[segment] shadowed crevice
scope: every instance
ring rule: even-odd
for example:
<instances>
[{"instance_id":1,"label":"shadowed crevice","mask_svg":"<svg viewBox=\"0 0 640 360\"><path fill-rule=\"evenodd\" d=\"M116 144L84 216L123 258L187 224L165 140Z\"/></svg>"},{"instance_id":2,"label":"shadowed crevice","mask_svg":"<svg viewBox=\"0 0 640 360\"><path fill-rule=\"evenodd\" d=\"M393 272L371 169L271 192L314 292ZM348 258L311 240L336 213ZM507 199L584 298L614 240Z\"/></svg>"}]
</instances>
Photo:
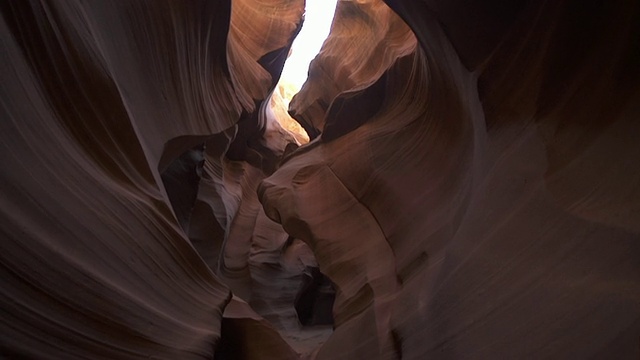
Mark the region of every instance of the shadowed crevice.
<instances>
[{"instance_id":1,"label":"shadowed crevice","mask_svg":"<svg viewBox=\"0 0 640 360\"><path fill-rule=\"evenodd\" d=\"M302 325L326 325L333 324L333 315L332 311L336 293L333 284L329 278L321 273L318 267L307 267L303 273L302 284L295 300L295 308L299 320Z\"/></svg>"}]
</instances>

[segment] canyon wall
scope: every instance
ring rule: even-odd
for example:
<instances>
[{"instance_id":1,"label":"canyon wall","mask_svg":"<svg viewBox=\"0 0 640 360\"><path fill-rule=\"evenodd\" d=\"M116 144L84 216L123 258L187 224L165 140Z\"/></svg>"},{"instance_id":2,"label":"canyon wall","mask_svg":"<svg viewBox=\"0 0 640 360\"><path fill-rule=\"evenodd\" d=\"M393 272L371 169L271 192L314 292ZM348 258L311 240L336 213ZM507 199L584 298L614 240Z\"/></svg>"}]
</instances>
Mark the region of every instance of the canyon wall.
<instances>
[{"instance_id":1,"label":"canyon wall","mask_svg":"<svg viewBox=\"0 0 640 360\"><path fill-rule=\"evenodd\" d=\"M220 344L221 326L230 334L246 332L261 335L251 346L258 348L270 342L273 358L295 354L268 323L242 306L231 307L233 295L208 264L223 234L206 202L195 203L205 155L230 148L232 141L261 136L267 126L255 115L274 86L292 40L301 23L304 1L233 1L18 1L0 3L1 64L0 79L1 114L0 231L1 292L0 357L50 359L129 359L150 358L179 359L211 358ZM225 349L239 344L223 334ZM208 244L190 242L189 231Z\"/></svg>"},{"instance_id":2,"label":"canyon wall","mask_svg":"<svg viewBox=\"0 0 640 360\"><path fill-rule=\"evenodd\" d=\"M430 1L388 0L387 4L411 26L419 44L411 54L388 46L385 37L371 37L385 55L359 51L361 28L393 28L371 9L380 4L373 1L346 1L339 4L332 34L310 68L310 80L291 103L291 113L306 127L317 128L317 141L291 155L259 189L268 216L282 224L287 232L309 244L321 268L337 286L334 333L316 354L323 359L375 358L440 359L467 358L635 358L639 356L640 312L640 190L639 103L639 6L637 2L582 3L567 1L552 2ZM346 47L366 56L358 62L342 61ZM363 67L387 71L360 72Z\"/></svg>"},{"instance_id":3,"label":"canyon wall","mask_svg":"<svg viewBox=\"0 0 640 360\"><path fill-rule=\"evenodd\" d=\"M330 36L309 69L309 80L291 102L289 112L308 133L311 142L281 127L270 104L281 99L271 97L292 42L303 21L303 0L85 1L6 0L0 3L0 167L0 356L8 358L63 359L297 359L640 358L640 142L640 3L632 1L520 1L340 0Z\"/></svg>"}]
</instances>

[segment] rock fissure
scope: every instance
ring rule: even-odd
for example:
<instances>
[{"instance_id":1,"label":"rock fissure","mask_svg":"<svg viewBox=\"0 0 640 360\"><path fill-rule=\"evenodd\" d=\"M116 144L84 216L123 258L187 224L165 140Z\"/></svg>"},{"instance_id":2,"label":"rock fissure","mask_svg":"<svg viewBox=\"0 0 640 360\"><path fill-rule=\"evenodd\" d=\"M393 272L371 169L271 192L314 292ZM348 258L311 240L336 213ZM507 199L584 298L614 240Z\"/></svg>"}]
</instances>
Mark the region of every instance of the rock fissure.
<instances>
[{"instance_id":1,"label":"rock fissure","mask_svg":"<svg viewBox=\"0 0 640 360\"><path fill-rule=\"evenodd\" d=\"M312 28L311 6L332 10L325 0L303 0L83 1L3 0L0 4L0 240L0 313L0 357L50 359L352 359L639 358L640 308L640 142L640 74L638 70L640 5L635 1L581 2L566 0L550 2L479 0L337 0L329 35L308 67L305 83L283 85L289 60L307 54L292 44Z\"/></svg>"}]
</instances>

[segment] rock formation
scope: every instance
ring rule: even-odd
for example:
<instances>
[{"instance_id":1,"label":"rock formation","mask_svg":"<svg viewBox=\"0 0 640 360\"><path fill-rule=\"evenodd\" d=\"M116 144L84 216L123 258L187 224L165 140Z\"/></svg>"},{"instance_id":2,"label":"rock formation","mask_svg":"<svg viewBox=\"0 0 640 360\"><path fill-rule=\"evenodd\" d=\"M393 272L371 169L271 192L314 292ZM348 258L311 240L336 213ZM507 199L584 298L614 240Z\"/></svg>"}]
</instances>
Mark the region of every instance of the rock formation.
<instances>
[{"instance_id":1,"label":"rock formation","mask_svg":"<svg viewBox=\"0 0 640 360\"><path fill-rule=\"evenodd\" d=\"M291 44L303 20L303 0L83 1L6 0L0 4L0 147L0 279L0 356L8 358L65 359L296 359L639 358L640 323L640 83L640 4L636 1L535 1L340 0L330 35L311 67L307 83L291 102L289 112L309 134L310 144L276 120L285 115L269 106L283 103L276 85Z\"/></svg>"},{"instance_id":2,"label":"rock formation","mask_svg":"<svg viewBox=\"0 0 640 360\"><path fill-rule=\"evenodd\" d=\"M195 249L206 249L205 259L215 256L214 247L189 242L189 232L210 243L220 242L220 238L201 238L216 233L213 214L200 200L191 215L190 205L198 195L199 156L230 147L231 140L246 141L265 128L254 114L271 89L302 18L303 1L274 1L268 4L249 1L95 1L18 1L2 1L1 34L2 158L0 210L2 281L0 336L0 352L5 358L114 359L161 358L182 359L211 358L220 339L221 323L232 294ZM238 127L240 119L257 122ZM247 316L233 312L232 318ZM275 330L258 330L275 335ZM253 327L266 325L259 321Z\"/></svg>"}]
</instances>

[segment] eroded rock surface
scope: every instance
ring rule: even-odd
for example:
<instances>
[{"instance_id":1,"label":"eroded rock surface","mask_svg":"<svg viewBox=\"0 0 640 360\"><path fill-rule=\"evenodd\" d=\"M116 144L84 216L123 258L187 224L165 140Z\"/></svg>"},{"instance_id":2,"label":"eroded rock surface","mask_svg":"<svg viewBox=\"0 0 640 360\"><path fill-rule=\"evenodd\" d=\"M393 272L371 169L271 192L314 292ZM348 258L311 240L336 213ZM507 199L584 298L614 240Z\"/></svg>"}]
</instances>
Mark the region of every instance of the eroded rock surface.
<instances>
[{"instance_id":1,"label":"eroded rock surface","mask_svg":"<svg viewBox=\"0 0 640 360\"><path fill-rule=\"evenodd\" d=\"M1 284L0 356L14 358L98 359L161 358L182 359L211 358L220 337L222 317L232 294L199 255L212 262L217 249L203 245L201 255L189 241L189 233L197 239L221 233L216 226L203 224L214 212L207 210L202 200L196 200L200 175L187 150L208 142L226 150L233 139L241 115L254 113L270 91L281 62L270 67L258 61L275 52L286 52L301 21L303 1L282 1L265 4L249 1L147 1L49 2L35 1L5 1L0 4L1 61L0 92L2 99L0 142L2 147L0 183ZM260 331L279 337L276 331L259 320L251 328L269 327ZM285 344L272 352L274 357L293 351ZM264 123L251 127L255 133L264 132Z\"/></svg>"},{"instance_id":2,"label":"eroded rock surface","mask_svg":"<svg viewBox=\"0 0 640 360\"><path fill-rule=\"evenodd\" d=\"M588 2L381 0L340 1L330 36L310 69L309 79L288 110L308 133L312 143L276 122L284 102L276 85L290 46L301 25L304 9L302 0L168 1L62 1L8 0L0 3L0 236L0 357L64 359L298 359L638 358L640 326L640 129L640 4L632 1Z\"/></svg>"},{"instance_id":3,"label":"eroded rock surface","mask_svg":"<svg viewBox=\"0 0 640 360\"><path fill-rule=\"evenodd\" d=\"M368 75L363 92L339 94L329 105L313 90L323 82L312 77L296 99L316 99L312 106L291 102L292 115L320 130L319 140L289 158L272 176L264 180L259 191L267 214L293 236L308 242L322 269L336 285L335 331L316 355L322 359L377 358L579 358L596 357L637 358L637 335L640 331L640 252L639 239L640 173L636 165L640 148L634 138L639 134L638 5L624 2L583 5L570 2L539 3L517 2L506 7L496 2L457 2L389 0L389 4L412 28L420 45L410 54L402 54L382 68L387 72ZM354 41L334 32L311 68L330 69L337 61L330 56ZM366 23L370 3L358 1L342 6L358 10L336 13L344 18L343 27L351 22ZM357 72L357 66L342 62L345 73ZM348 76L332 77L349 88Z\"/></svg>"}]
</instances>

